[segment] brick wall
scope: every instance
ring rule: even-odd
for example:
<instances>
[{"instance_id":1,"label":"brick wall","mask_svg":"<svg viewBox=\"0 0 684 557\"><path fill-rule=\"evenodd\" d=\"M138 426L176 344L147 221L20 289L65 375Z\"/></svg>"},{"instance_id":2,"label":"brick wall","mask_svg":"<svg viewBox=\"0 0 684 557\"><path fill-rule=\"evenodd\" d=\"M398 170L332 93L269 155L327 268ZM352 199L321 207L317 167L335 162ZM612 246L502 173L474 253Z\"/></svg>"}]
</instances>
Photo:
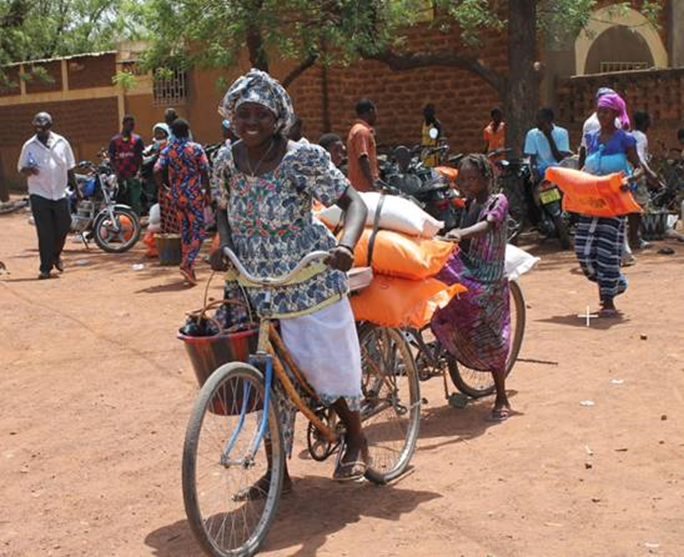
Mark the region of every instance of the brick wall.
<instances>
[{"instance_id":1,"label":"brick wall","mask_svg":"<svg viewBox=\"0 0 684 557\"><path fill-rule=\"evenodd\" d=\"M36 112L43 111L49 112L54 120L53 128L55 132L66 137L73 149L76 159L94 159L100 147L106 147L118 128L118 107L116 97L99 99L5 106L0 106L0 120L3 124L0 128L0 157L5 181L2 185L16 187L26 183L16 171L16 165L22 143L33 135L31 121Z\"/></svg>"},{"instance_id":2,"label":"brick wall","mask_svg":"<svg viewBox=\"0 0 684 557\"><path fill-rule=\"evenodd\" d=\"M72 58L67 61L67 66L69 85L69 90L80 89L95 87L107 87L112 86L112 78L117 72L115 54L105 54L100 56L87 56Z\"/></svg>"},{"instance_id":3,"label":"brick wall","mask_svg":"<svg viewBox=\"0 0 684 557\"><path fill-rule=\"evenodd\" d=\"M50 77L49 81L37 77L33 77L26 82L26 90L27 94L60 91L62 87L61 60L51 62L34 65L44 69ZM31 70L31 66L27 64L24 67L24 72L28 74Z\"/></svg>"},{"instance_id":4,"label":"brick wall","mask_svg":"<svg viewBox=\"0 0 684 557\"><path fill-rule=\"evenodd\" d=\"M379 145L416 144L421 140L422 108L428 101L436 105L438 115L453 152L482 149L482 130L489 121L489 113L492 107L500 103L497 93L479 78L466 71L452 68L434 67L403 71L392 71L383 64L372 61L362 61L350 67L332 67L328 71L329 115L332 130L345 137L355 116L354 107L357 100L366 97L374 101L378 107L377 140ZM324 132L323 99L323 69L315 66L299 78L290 88L296 109L305 122L305 134L313 142ZM414 51L460 48L460 40L456 33L443 34L437 30L424 27L410 32L407 48ZM498 70L506 71L506 38L504 33L491 33L482 38L482 47L477 51L481 58Z\"/></svg>"},{"instance_id":5,"label":"brick wall","mask_svg":"<svg viewBox=\"0 0 684 557\"><path fill-rule=\"evenodd\" d=\"M17 95L20 94L19 67L20 66L13 66L5 69L7 76L8 80L14 83L14 86L10 87L6 87L0 88L0 97Z\"/></svg>"},{"instance_id":6,"label":"brick wall","mask_svg":"<svg viewBox=\"0 0 684 557\"><path fill-rule=\"evenodd\" d=\"M613 88L625 98L630 114L636 111L647 111L650 115L653 123L649 133L650 144L652 153L662 140L667 146L675 146L677 130L684 124L684 68L649 70L634 72L624 72L571 78L559 83L558 92L558 112L557 119L570 129L572 146L580 143L583 121L594 111L594 96L597 89L604 86Z\"/></svg>"}]
</instances>

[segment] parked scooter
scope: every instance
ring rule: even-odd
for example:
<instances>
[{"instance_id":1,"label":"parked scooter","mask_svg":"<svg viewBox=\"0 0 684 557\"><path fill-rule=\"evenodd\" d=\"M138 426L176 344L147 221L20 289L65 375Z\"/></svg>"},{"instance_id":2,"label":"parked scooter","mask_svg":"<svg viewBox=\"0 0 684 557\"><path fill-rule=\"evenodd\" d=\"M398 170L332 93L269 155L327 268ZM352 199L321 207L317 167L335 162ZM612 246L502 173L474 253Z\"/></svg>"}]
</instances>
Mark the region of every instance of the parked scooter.
<instances>
[{"instance_id":1,"label":"parked scooter","mask_svg":"<svg viewBox=\"0 0 684 557\"><path fill-rule=\"evenodd\" d=\"M514 242L521 232L529 225L533 227L546 238L557 238L563 249L568 249L571 245L568 221L568 216L562 212L562 193L556 185L538 177L528 157L523 159L502 159L495 162L498 168L497 188L507 196L509 203L509 241ZM577 163L571 158L561 162L562 166L571 167ZM489 154L492 159L506 151L501 150Z\"/></svg>"},{"instance_id":2,"label":"parked scooter","mask_svg":"<svg viewBox=\"0 0 684 557\"><path fill-rule=\"evenodd\" d=\"M387 192L411 198L428 213L435 218L445 223L441 233L445 233L457 226L460 220L460 214L464 201L448 178L455 179L455 174L440 171L424 165L419 155L425 153L426 148L421 146L410 150L402 145L394 149L392 156L387 162L384 168L382 185ZM448 145L432 148L428 148L437 151L448 149Z\"/></svg>"},{"instance_id":3,"label":"parked scooter","mask_svg":"<svg viewBox=\"0 0 684 557\"><path fill-rule=\"evenodd\" d=\"M79 199L75 191L69 191L72 210L71 232L79 235L88 248L88 240L92 238L102 250L111 253L122 253L132 248L140 238L141 230L140 220L131 207L116 202L118 187L116 175L106 162L96 165L88 161L79 162L78 168L87 172L87 174L77 174L77 184L83 198Z\"/></svg>"}]
</instances>

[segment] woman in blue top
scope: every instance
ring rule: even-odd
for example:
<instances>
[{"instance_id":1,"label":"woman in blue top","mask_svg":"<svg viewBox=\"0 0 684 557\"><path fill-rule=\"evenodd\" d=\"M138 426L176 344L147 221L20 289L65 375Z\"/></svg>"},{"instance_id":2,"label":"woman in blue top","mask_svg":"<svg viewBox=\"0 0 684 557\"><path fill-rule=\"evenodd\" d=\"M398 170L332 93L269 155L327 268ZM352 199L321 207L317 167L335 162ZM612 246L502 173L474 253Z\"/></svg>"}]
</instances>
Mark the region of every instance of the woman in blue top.
<instances>
[{"instance_id":1,"label":"woman in blue top","mask_svg":"<svg viewBox=\"0 0 684 557\"><path fill-rule=\"evenodd\" d=\"M583 271L589 280L598 283L601 306L600 317L614 317L618 315L613 299L627 289L627 281L620 271L620 261L624 244L626 216L606 217L581 216L575 239L575 251ZM597 115L601 129L585 135L586 145L580 152L580 166L586 172L600 176L620 172L633 179L642 172L641 163L636 150L636 139L626 131L630 124L624 100L618 94L610 94L599 97ZM617 118L622 123L622 129L618 129L615 124Z\"/></svg>"}]
</instances>

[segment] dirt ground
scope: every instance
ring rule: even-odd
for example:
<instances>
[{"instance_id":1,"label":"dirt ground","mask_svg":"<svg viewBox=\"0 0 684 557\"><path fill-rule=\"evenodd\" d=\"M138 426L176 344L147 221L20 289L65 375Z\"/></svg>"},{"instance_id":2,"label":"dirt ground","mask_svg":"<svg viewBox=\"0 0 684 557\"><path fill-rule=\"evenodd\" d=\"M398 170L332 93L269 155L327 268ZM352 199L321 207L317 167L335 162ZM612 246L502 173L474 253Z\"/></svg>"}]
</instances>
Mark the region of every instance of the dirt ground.
<instances>
[{"instance_id":1,"label":"dirt ground","mask_svg":"<svg viewBox=\"0 0 684 557\"><path fill-rule=\"evenodd\" d=\"M295 493L285 498L262 554L270 556L493 556L500 557L684 555L684 300L682 282L684 246L669 242L676 255L657 255L658 246L640 256L637 266L627 269L631 289L618 303L625 315L622 321L592 321L590 328L577 315L589 305L596 310L596 289L582 277L572 254L555 252L552 245L533 250L543 258L539 267L521 280L528 307L528 325L520 359L509 381L515 414L507 423L493 426L484 419L492 400L472 403L461 411L446 405L440 380L421 383L425 404L418 447L409 473L390 486L342 485L331 482L332 461L320 464L306 458L302 419L291 468L295 478ZM201 306L202 288L184 288L175 268L163 268L146 260L143 271L131 267L144 259L141 244L128 254L112 255L69 242L65 255L67 270L59 280L37 281L38 255L34 230L22 213L0 217L0 257L10 273L0 276L0 556L127 556L190 557L200 555L185 519L180 486L181 451L186 423L197 388L182 345L174 336L186 310ZM203 266L200 275L204 281L210 273ZM220 296L218 281L210 293Z\"/></svg>"}]
</instances>

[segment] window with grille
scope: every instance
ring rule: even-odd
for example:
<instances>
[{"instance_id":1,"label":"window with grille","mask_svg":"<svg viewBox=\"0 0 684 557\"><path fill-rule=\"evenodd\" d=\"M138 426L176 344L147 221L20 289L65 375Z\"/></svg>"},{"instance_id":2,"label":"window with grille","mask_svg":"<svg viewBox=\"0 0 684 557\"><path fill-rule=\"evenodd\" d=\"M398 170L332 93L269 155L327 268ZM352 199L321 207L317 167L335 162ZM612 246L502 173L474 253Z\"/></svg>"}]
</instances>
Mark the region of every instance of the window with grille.
<instances>
[{"instance_id":1,"label":"window with grille","mask_svg":"<svg viewBox=\"0 0 684 557\"><path fill-rule=\"evenodd\" d=\"M180 105L185 103L187 99L187 73L183 70L173 70L170 75L155 77L153 84L153 102L154 106L167 106Z\"/></svg>"},{"instance_id":2,"label":"window with grille","mask_svg":"<svg viewBox=\"0 0 684 557\"><path fill-rule=\"evenodd\" d=\"M605 73L625 71L640 70L648 69L650 65L646 62L600 62L600 72Z\"/></svg>"}]
</instances>

